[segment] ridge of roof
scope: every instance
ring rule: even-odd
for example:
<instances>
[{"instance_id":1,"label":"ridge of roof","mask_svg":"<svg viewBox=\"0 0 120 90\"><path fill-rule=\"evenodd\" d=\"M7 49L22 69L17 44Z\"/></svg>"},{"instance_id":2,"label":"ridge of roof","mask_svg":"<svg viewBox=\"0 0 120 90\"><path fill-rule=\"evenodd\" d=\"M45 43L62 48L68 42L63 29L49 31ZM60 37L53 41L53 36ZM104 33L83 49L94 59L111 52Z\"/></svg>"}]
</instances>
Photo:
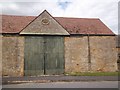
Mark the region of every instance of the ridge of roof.
<instances>
[{"instance_id":1,"label":"ridge of roof","mask_svg":"<svg viewBox=\"0 0 120 90\"><path fill-rule=\"evenodd\" d=\"M58 18L69 19L85 19L92 20L90 19L95 20L99 20L99 18L86 18L88 17L84 18L74 17L56 17L54 18Z\"/></svg>"},{"instance_id":2,"label":"ridge of roof","mask_svg":"<svg viewBox=\"0 0 120 90\"><path fill-rule=\"evenodd\" d=\"M36 16L32 16L22 15L14 15L8 14L10 15L6 14L0 14L0 16L7 16L20 17L37 17L37 14Z\"/></svg>"},{"instance_id":3,"label":"ridge of roof","mask_svg":"<svg viewBox=\"0 0 120 90\"><path fill-rule=\"evenodd\" d=\"M99 21L99 18L85 18L73 17L55 17L53 18L57 18L70 19L89 19L92 20L90 19L94 20L93 19L97 20L98 19ZM39 17L37 16L28 16L16 15L9 15L4 14L0 15L0 16L4 16L15 17Z\"/></svg>"}]
</instances>

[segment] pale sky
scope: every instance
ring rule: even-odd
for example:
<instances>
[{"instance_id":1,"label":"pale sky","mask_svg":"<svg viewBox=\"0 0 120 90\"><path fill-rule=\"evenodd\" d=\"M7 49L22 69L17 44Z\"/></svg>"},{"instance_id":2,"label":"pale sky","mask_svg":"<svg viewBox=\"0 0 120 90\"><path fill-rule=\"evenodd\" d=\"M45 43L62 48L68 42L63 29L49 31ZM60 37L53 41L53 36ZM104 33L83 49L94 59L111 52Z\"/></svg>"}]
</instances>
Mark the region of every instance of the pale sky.
<instances>
[{"instance_id":1,"label":"pale sky","mask_svg":"<svg viewBox=\"0 0 120 90\"><path fill-rule=\"evenodd\" d=\"M1 14L8 15L32 16L36 16L40 14L42 11L46 9L53 17L68 17L85 18L98 18L102 20L113 32L117 34L118 32L118 1L120 0L0 0L0 10L2 10Z\"/></svg>"}]
</instances>

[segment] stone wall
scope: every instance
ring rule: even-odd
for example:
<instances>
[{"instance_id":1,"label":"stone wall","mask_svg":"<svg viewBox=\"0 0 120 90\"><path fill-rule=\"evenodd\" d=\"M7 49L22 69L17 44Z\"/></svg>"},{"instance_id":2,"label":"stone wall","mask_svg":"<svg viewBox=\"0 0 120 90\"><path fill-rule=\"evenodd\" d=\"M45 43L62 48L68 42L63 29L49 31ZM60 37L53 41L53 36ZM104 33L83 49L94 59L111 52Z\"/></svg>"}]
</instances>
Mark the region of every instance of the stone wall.
<instances>
[{"instance_id":1,"label":"stone wall","mask_svg":"<svg viewBox=\"0 0 120 90\"><path fill-rule=\"evenodd\" d=\"M23 73L24 61L24 37L12 36L6 36L2 37L2 47L3 45L2 50L2 75L5 76L23 76L24 71Z\"/></svg>"},{"instance_id":2,"label":"stone wall","mask_svg":"<svg viewBox=\"0 0 120 90\"><path fill-rule=\"evenodd\" d=\"M117 59L118 71L120 71L120 47L118 47L117 50L117 57L118 55Z\"/></svg>"},{"instance_id":3,"label":"stone wall","mask_svg":"<svg viewBox=\"0 0 120 90\"><path fill-rule=\"evenodd\" d=\"M97 72L95 71L106 72L113 72L117 71L117 56L116 43L115 36L91 36L90 39L90 47L91 63L91 71Z\"/></svg>"},{"instance_id":4,"label":"stone wall","mask_svg":"<svg viewBox=\"0 0 120 90\"><path fill-rule=\"evenodd\" d=\"M89 36L89 39L88 36L71 36L69 37L65 37L65 44L64 42L65 48L65 72L69 73L74 72L90 72L88 71L95 72L113 72L117 71L117 52L115 42L115 37L113 36ZM20 36L6 36L2 37L2 75L5 76L23 76L24 74L24 37ZM89 44L88 42L89 40Z\"/></svg>"},{"instance_id":5,"label":"stone wall","mask_svg":"<svg viewBox=\"0 0 120 90\"><path fill-rule=\"evenodd\" d=\"M113 72L117 71L117 54L115 38L114 36L83 36L84 37L78 36L80 37L66 37L65 40L65 72L69 73L70 72L85 72L89 71L94 72ZM89 40L89 44L88 42Z\"/></svg>"},{"instance_id":6,"label":"stone wall","mask_svg":"<svg viewBox=\"0 0 120 90\"><path fill-rule=\"evenodd\" d=\"M69 73L76 72L84 72L88 71L88 40L86 36L82 37L66 37L65 40L65 72Z\"/></svg>"},{"instance_id":7,"label":"stone wall","mask_svg":"<svg viewBox=\"0 0 120 90\"><path fill-rule=\"evenodd\" d=\"M0 35L0 77L2 76L2 35ZM0 78L0 79L1 79L2 78Z\"/></svg>"}]
</instances>

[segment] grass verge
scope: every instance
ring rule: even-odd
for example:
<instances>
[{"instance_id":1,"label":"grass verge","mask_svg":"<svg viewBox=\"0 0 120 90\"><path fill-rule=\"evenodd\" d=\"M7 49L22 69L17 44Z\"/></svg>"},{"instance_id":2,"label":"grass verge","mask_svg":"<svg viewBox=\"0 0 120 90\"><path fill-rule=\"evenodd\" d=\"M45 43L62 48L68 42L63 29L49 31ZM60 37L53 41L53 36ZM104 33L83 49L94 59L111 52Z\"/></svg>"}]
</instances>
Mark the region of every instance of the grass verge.
<instances>
[{"instance_id":1,"label":"grass verge","mask_svg":"<svg viewBox=\"0 0 120 90\"><path fill-rule=\"evenodd\" d=\"M64 74L67 75L70 76L68 75L73 76L118 76L119 75L120 77L120 72L76 72L74 73L68 73Z\"/></svg>"}]
</instances>

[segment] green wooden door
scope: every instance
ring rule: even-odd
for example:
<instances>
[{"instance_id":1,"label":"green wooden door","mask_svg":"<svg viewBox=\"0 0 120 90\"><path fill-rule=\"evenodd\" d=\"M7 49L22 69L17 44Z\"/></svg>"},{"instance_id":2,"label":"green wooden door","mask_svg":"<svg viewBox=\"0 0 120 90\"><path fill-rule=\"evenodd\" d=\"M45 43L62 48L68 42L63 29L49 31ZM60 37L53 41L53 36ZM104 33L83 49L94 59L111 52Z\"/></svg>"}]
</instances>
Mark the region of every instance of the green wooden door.
<instances>
[{"instance_id":1,"label":"green wooden door","mask_svg":"<svg viewBox=\"0 0 120 90\"><path fill-rule=\"evenodd\" d=\"M44 47L43 43L44 45L43 41L44 42L42 37L25 37L25 68L24 66L25 70L25 76L32 76L43 75L44 73L44 60L43 62L44 58L44 49L43 45Z\"/></svg>"},{"instance_id":2,"label":"green wooden door","mask_svg":"<svg viewBox=\"0 0 120 90\"><path fill-rule=\"evenodd\" d=\"M45 39L46 43L45 44L45 73L49 75L57 74L61 74L64 73L64 42L63 44L64 40L63 42L63 37L46 37Z\"/></svg>"},{"instance_id":3,"label":"green wooden door","mask_svg":"<svg viewBox=\"0 0 120 90\"><path fill-rule=\"evenodd\" d=\"M64 73L64 41L63 37L57 37L59 36L53 37L49 36L48 38L48 36L42 37L38 36L40 37L26 37L25 40L25 75L28 76L33 76L44 75L42 74L47 75L53 75L58 74L56 75Z\"/></svg>"}]
</instances>

